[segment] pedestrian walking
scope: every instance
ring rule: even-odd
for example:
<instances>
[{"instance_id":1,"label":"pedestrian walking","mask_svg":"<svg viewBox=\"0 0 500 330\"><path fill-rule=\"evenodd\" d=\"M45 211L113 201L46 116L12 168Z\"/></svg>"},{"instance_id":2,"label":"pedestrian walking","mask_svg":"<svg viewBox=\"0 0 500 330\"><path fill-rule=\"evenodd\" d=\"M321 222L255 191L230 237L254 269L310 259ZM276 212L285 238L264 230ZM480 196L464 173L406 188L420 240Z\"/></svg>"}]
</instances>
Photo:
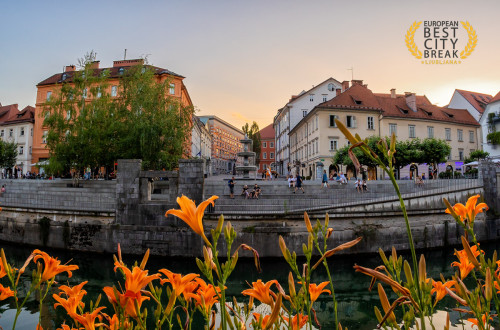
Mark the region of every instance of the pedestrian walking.
<instances>
[{"instance_id":1,"label":"pedestrian walking","mask_svg":"<svg viewBox=\"0 0 500 330\"><path fill-rule=\"evenodd\" d=\"M322 189L323 187L328 188L328 176L326 172L326 170L323 171L322 180Z\"/></svg>"},{"instance_id":2,"label":"pedestrian walking","mask_svg":"<svg viewBox=\"0 0 500 330\"><path fill-rule=\"evenodd\" d=\"M228 184L230 191L230 198L233 199L234 199L234 189L235 183L234 179L235 180L234 176L229 180Z\"/></svg>"}]
</instances>

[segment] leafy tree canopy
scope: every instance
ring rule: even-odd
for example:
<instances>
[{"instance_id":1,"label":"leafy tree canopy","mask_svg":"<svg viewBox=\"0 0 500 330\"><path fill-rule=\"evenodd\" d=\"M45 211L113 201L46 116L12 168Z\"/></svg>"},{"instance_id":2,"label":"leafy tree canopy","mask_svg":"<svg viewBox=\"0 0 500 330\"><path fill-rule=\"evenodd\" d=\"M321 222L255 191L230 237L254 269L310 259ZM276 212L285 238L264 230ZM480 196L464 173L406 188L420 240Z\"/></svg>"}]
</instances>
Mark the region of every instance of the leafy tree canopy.
<instances>
[{"instance_id":1,"label":"leafy tree canopy","mask_svg":"<svg viewBox=\"0 0 500 330\"><path fill-rule=\"evenodd\" d=\"M13 142L6 142L2 140L0 140L0 167L3 168L13 168L16 164L18 152L17 149L17 143Z\"/></svg>"}]
</instances>

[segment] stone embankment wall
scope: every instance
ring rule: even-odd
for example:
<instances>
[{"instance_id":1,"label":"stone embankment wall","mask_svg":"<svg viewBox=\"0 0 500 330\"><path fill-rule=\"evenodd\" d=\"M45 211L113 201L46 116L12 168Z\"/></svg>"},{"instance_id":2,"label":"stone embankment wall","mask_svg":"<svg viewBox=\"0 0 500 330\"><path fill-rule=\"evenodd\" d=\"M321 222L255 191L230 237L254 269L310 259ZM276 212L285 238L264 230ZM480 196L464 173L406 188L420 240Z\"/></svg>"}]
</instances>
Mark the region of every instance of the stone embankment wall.
<instances>
[{"instance_id":1,"label":"stone embankment wall","mask_svg":"<svg viewBox=\"0 0 500 330\"><path fill-rule=\"evenodd\" d=\"M45 238L48 246L73 250L99 252L115 252L118 242L126 254L142 254L149 248L152 254L170 256L201 256L203 241L176 217L164 218L165 210L173 207L178 208L174 198L181 192L199 202L203 199L202 161L188 161L181 163L179 172L145 172L140 170L140 161L119 161L119 172L116 183L83 183L83 188L67 188L63 185L57 188L57 182L16 181L8 183L8 190L0 200L10 202L2 204L3 210L0 214L0 241L4 241L41 247ZM350 206L319 210L310 212L311 219L324 221L325 213L330 215L330 226L335 230L329 243L332 247L362 236L362 242L344 253L374 253L380 247L388 251L393 245L399 250L409 249L404 222L398 201L393 199L374 203L366 202ZM462 231L449 215L445 215L441 197L447 197L452 203L463 202L471 195L484 192L482 187L473 187L460 191L453 191L423 196L408 197L406 203L417 248L428 248L459 244ZM281 253L278 244L278 237L282 235L290 249L302 255L302 243L307 241L307 235L301 214L277 214L246 217L232 217L231 221L239 234L234 247L243 242L256 248L262 257L280 257ZM482 213L475 222L475 229L480 240L498 239L500 229L499 216L488 219ZM53 204L36 205L16 204L10 200L22 198L23 188L36 197L38 193ZM98 199L110 195L114 184L115 210L100 209ZM73 205L66 206L70 197L75 204L81 197L95 201L86 208ZM39 221L44 217L50 219L50 229L45 233ZM205 222L205 233L215 226L217 219L213 218ZM34 184L33 192L24 185ZM57 198L60 198L61 204L57 208ZM10 193L16 193L15 198L11 198Z\"/></svg>"}]
</instances>

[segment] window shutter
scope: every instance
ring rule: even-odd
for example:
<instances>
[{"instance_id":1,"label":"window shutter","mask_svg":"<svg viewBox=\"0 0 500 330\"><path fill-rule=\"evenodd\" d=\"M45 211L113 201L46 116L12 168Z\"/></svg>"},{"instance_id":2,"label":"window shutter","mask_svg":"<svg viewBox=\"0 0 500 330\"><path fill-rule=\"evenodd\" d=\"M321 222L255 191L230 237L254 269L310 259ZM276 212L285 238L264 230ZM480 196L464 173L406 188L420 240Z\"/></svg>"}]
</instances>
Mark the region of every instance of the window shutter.
<instances>
[{"instance_id":1,"label":"window shutter","mask_svg":"<svg viewBox=\"0 0 500 330\"><path fill-rule=\"evenodd\" d=\"M356 117L354 116L352 116L352 127L355 128L357 127L356 121Z\"/></svg>"}]
</instances>

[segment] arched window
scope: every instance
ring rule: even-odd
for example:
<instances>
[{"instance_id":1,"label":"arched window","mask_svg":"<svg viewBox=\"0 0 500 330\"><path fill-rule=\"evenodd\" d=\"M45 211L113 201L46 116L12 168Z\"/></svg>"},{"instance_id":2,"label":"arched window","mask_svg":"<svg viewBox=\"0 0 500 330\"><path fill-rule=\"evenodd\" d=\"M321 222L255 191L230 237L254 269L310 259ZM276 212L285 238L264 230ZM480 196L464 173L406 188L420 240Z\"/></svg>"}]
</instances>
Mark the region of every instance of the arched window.
<instances>
[{"instance_id":1,"label":"arched window","mask_svg":"<svg viewBox=\"0 0 500 330\"><path fill-rule=\"evenodd\" d=\"M331 84L328 84L328 90L330 91L334 91L335 87L333 83L329 83Z\"/></svg>"}]
</instances>

